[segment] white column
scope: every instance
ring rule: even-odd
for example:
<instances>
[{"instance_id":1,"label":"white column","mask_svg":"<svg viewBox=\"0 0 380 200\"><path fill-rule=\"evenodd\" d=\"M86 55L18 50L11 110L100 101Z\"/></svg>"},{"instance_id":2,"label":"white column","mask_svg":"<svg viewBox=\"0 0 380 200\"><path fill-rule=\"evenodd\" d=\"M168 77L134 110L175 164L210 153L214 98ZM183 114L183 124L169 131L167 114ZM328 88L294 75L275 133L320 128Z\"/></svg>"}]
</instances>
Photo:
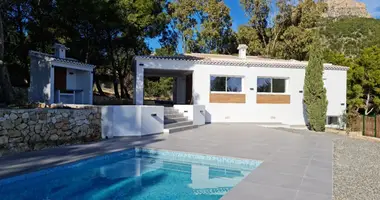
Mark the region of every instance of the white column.
<instances>
[{"instance_id":1,"label":"white column","mask_svg":"<svg viewBox=\"0 0 380 200\"><path fill-rule=\"evenodd\" d=\"M173 77L174 81L173 82L173 91L172 89L173 93L173 100L174 104L177 104L177 78L175 77Z\"/></svg>"},{"instance_id":2,"label":"white column","mask_svg":"<svg viewBox=\"0 0 380 200\"><path fill-rule=\"evenodd\" d=\"M186 78L185 76L181 76L176 78L177 82L176 80L177 85L176 90L176 103L179 104L185 104L186 102Z\"/></svg>"},{"instance_id":3,"label":"white column","mask_svg":"<svg viewBox=\"0 0 380 200\"><path fill-rule=\"evenodd\" d=\"M50 94L48 96L50 105L51 104L55 103L54 102L54 98L55 92L54 87L55 89L54 81L55 77L54 76L54 68L51 64L50 62L49 67L50 65Z\"/></svg>"},{"instance_id":4,"label":"white column","mask_svg":"<svg viewBox=\"0 0 380 200\"><path fill-rule=\"evenodd\" d=\"M141 66L136 65L136 68L134 74L134 98L133 100L135 105L143 105L144 99L144 68Z\"/></svg>"},{"instance_id":5,"label":"white column","mask_svg":"<svg viewBox=\"0 0 380 200\"><path fill-rule=\"evenodd\" d=\"M93 77L94 71L91 71L90 74L90 87L89 91L90 89L89 94L89 104L92 105L93 103ZM83 102L83 97L82 100Z\"/></svg>"}]
</instances>

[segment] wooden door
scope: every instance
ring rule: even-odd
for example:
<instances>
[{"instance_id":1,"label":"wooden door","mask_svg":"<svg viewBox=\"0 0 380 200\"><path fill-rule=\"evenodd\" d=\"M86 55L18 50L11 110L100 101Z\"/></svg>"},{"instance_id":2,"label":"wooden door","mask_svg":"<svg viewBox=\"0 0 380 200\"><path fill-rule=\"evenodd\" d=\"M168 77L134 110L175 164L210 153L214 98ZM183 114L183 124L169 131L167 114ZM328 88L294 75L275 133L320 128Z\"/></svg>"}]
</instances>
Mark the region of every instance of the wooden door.
<instances>
[{"instance_id":1,"label":"wooden door","mask_svg":"<svg viewBox=\"0 0 380 200\"><path fill-rule=\"evenodd\" d=\"M192 94L193 80L192 74L188 75L186 77L186 104L193 104Z\"/></svg>"},{"instance_id":2,"label":"wooden door","mask_svg":"<svg viewBox=\"0 0 380 200\"><path fill-rule=\"evenodd\" d=\"M66 80L67 72L66 68L59 67L55 67L54 70L54 89L64 91L66 90Z\"/></svg>"}]
</instances>

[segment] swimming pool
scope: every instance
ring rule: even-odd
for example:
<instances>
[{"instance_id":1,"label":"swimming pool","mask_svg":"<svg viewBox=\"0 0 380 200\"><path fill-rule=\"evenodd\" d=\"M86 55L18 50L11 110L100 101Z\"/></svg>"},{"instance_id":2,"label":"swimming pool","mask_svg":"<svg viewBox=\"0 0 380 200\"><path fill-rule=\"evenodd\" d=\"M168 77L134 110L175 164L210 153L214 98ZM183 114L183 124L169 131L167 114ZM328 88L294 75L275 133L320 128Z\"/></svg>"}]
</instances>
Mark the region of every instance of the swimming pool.
<instances>
[{"instance_id":1,"label":"swimming pool","mask_svg":"<svg viewBox=\"0 0 380 200\"><path fill-rule=\"evenodd\" d=\"M137 200L172 199L190 200L199 199L219 199L237 184L253 170L260 165L262 161L240 159L172 151L140 148L128 150L97 157L82 161L5 179L0 180L0 200L15 200L22 199L35 200L92 199L96 200L105 199L133 199Z\"/></svg>"}]
</instances>

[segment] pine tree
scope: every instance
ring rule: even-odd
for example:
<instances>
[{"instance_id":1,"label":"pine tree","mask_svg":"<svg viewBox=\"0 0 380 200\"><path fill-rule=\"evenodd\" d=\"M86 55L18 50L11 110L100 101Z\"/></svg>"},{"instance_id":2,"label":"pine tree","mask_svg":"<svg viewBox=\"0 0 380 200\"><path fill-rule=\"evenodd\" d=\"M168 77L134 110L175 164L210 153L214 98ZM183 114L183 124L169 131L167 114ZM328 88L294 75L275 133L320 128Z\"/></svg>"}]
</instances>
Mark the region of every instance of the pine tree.
<instances>
[{"instance_id":1,"label":"pine tree","mask_svg":"<svg viewBox=\"0 0 380 200\"><path fill-rule=\"evenodd\" d=\"M306 111L309 123L309 128L314 131L325 131L326 116L327 108L328 103L326 95L326 89L324 88L323 77L323 69L324 71L323 62L323 58L321 46L318 42L314 42L311 48L310 52L310 56L308 66L306 67L306 71L304 85L304 103L306 107Z\"/></svg>"}]
</instances>

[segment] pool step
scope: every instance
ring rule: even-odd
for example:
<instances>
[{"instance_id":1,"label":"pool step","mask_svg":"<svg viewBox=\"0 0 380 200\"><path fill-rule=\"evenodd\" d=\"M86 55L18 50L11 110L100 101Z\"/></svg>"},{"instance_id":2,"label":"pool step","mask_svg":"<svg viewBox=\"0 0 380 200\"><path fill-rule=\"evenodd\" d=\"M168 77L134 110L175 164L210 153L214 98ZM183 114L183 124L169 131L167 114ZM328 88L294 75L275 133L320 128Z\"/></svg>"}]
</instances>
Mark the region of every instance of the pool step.
<instances>
[{"instance_id":1,"label":"pool step","mask_svg":"<svg viewBox=\"0 0 380 200\"><path fill-rule=\"evenodd\" d=\"M165 107L164 110L164 133L172 133L187 130L199 127L194 125L193 126L193 121L188 120L188 118L184 116L184 114L179 112L179 111L172 107Z\"/></svg>"},{"instance_id":2,"label":"pool step","mask_svg":"<svg viewBox=\"0 0 380 200\"><path fill-rule=\"evenodd\" d=\"M198 128L198 125L184 125L186 126L181 126L165 129L164 128L164 133L173 133L183 131L192 129L197 128Z\"/></svg>"}]
</instances>

